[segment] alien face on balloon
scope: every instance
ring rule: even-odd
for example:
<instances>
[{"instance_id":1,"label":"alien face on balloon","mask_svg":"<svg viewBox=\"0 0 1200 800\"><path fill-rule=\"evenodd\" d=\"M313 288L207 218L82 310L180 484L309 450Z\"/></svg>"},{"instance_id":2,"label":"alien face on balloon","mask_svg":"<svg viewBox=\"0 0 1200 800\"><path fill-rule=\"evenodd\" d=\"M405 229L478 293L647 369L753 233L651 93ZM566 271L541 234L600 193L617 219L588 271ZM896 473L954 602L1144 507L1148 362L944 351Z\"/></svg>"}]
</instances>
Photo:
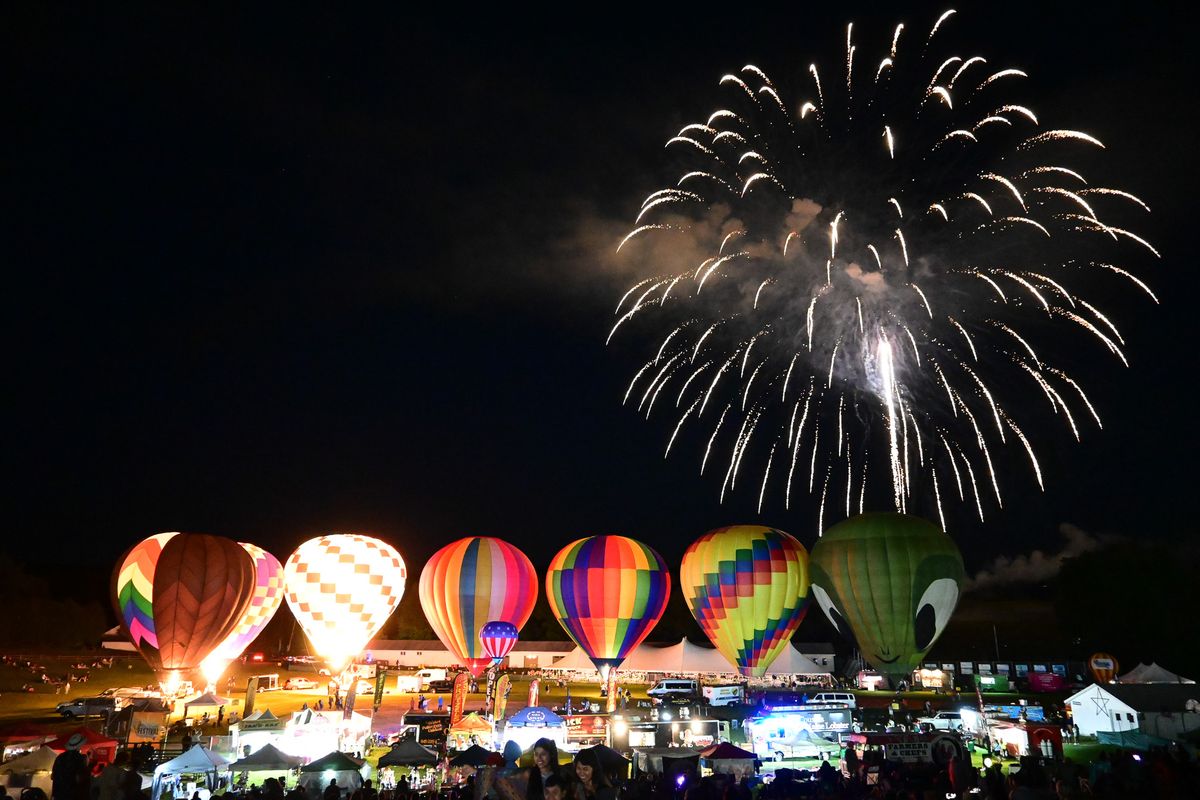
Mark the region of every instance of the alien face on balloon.
<instances>
[{"instance_id":1,"label":"alien face on balloon","mask_svg":"<svg viewBox=\"0 0 1200 800\"><path fill-rule=\"evenodd\" d=\"M898 553L876 552L859 552L854 559L840 562L840 574L830 575L822 564L811 564L812 596L834 628L880 670L892 673L907 672L921 660L944 630L958 601L963 574L962 562L956 554L939 553L926 556L912 565Z\"/></svg>"}]
</instances>

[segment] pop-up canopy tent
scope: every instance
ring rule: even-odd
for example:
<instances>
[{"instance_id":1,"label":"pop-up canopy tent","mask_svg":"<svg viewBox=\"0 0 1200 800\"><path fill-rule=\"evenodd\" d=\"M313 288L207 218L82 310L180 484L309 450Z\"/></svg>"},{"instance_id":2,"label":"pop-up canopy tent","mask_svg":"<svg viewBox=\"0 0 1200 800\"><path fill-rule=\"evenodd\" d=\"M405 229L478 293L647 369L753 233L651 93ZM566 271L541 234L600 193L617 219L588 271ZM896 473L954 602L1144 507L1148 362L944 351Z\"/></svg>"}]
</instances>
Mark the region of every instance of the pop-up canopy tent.
<instances>
[{"instance_id":1,"label":"pop-up canopy tent","mask_svg":"<svg viewBox=\"0 0 1200 800\"><path fill-rule=\"evenodd\" d=\"M700 756L713 772L741 776L754 774L756 754L737 747L727 742L722 742L713 745L701 751Z\"/></svg>"},{"instance_id":2,"label":"pop-up canopy tent","mask_svg":"<svg viewBox=\"0 0 1200 800\"><path fill-rule=\"evenodd\" d=\"M466 715L456 724L450 727L448 731L448 741L451 747L462 748L474 743L479 743L490 746L494 738L494 725L482 717L477 713L473 712Z\"/></svg>"},{"instance_id":3,"label":"pop-up canopy tent","mask_svg":"<svg viewBox=\"0 0 1200 800\"><path fill-rule=\"evenodd\" d=\"M177 757L161 764L155 769L151 794L152 800L159 800L168 785L182 776L196 776L203 777L206 786L210 792L217 788L217 774L228 772L227 762L218 755L197 744Z\"/></svg>"},{"instance_id":4,"label":"pop-up canopy tent","mask_svg":"<svg viewBox=\"0 0 1200 800\"><path fill-rule=\"evenodd\" d=\"M419 766L430 766L436 764L439 756L433 751L421 745L413 739L406 739L392 747L390 751L382 756L378 761L378 767L382 768L387 767L404 766L408 767Z\"/></svg>"},{"instance_id":5,"label":"pop-up canopy tent","mask_svg":"<svg viewBox=\"0 0 1200 800\"><path fill-rule=\"evenodd\" d=\"M286 754L272 744L268 743L248 756L229 764L228 769L232 772L256 772L269 771L274 772L295 770L301 767L304 762L302 758Z\"/></svg>"},{"instance_id":6,"label":"pop-up canopy tent","mask_svg":"<svg viewBox=\"0 0 1200 800\"><path fill-rule=\"evenodd\" d=\"M185 715L193 708L216 708L233 705L231 699L219 696L212 692L207 692L184 703Z\"/></svg>"},{"instance_id":7,"label":"pop-up canopy tent","mask_svg":"<svg viewBox=\"0 0 1200 800\"><path fill-rule=\"evenodd\" d=\"M531 706L520 710L509 719L505 727L504 736L505 741L514 741L525 751L532 747L539 738L546 738L553 740L561 751L566 747L566 722L562 717L547 708L538 706Z\"/></svg>"},{"instance_id":8,"label":"pop-up canopy tent","mask_svg":"<svg viewBox=\"0 0 1200 800\"><path fill-rule=\"evenodd\" d=\"M315 791L319 796L333 779L339 787L353 791L364 784L363 768L364 762L345 753L334 751L301 767L300 786L311 795Z\"/></svg>"},{"instance_id":9,"label":"pop-up canopy tent","mask_svg":"<svg viewBox=\"0 0 1200 800\"><path fill-rule=\"evenodd\" d=\"M1193 684L1194 680L1188 679L1169 671L1155 663L1148 665L1140 662L1137 667L1119 678L1119 682L1123 684L1149 684L1160 683Z\"/></svg>"},{"instance_id":10,"label":"pop-up canopy tent","mask_svg":"<svg viewBox=\"0 0 1200 800\"><path fill-rule=\"evenodd\" d=\"M0 765L0 777L12 796L19 795L21 790L28 788L40 788L49 796L51 792L51 784L50 773L58 753L49 747L42 746L37 749Z\"/></svg>"},{"instance_id":11,"label":"pop-up canopy tent","mask_svg":"<svg viewBox=\"0 0 1200 800\"><path fill-rule=\"evenodd\" d=\"M491 757L498 754L492 752L478 745L473 745L450 760L449 765L453 767L462 766L481 767L486 765Z\"/></svg>"}]
</instances>

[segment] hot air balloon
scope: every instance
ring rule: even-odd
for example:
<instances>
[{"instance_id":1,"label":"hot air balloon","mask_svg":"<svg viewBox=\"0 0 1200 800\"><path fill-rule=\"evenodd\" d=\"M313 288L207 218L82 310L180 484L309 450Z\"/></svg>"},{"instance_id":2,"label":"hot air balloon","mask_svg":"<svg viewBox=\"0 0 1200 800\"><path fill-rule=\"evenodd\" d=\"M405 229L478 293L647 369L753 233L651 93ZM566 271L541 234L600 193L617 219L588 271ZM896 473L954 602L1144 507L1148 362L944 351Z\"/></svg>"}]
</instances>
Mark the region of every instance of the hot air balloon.
<instances>
[{"instance_id":1,"label":"hot air balloon","mask_svg":"<svg viewBox=\"0 0 1200 800\"><path fill-rule=\"evenodd\" d=\"M713 530L703 535L689 546L682 559L680 577L685 600L694 617L717 649L743 676L761 677L772 662L789 643L807 610L809 578L807 552L800 542L787 533L759 525L740 525Z\"/></svg>"},{"instance_id":2,"label":"hot air balloon","mask_svg":"<svg viewBox=\"0 0 1200 800\"><path fill-rule=\"evenodd\" d=\"M253 593L244 613L233 631L201 665L201 670L209 684L214 684L230 663L240 656L272 619L283 600L283 567L273 555L255 545L242 542L241 546L253 557L255 568L255 579Z\"/></svg>"},{"instance_id":3,"label":"hot air balloon","mask_svg":"<svg viewBox=\"0 0 1200 800\"><path fill-rule=\"evenodd\" d=\"M481 628L490 621L510 622L517 631L527 622L536 601L537 577L531 562L519 549L500 539L492 537L467 537L451 543L434 554L422 571L419 587L422 608L435 633L448 649L477 678L493 661L480 640Z\"/></svg>"},{"instance_id":4,"label":"hot air balloon","mask_svg":"<svg viewBox=\"0 0 1200 800\"><path fill-rule=\"evenodd\" d=\"M255 564L250 554L234 541L218 536L172 532L151 536L131 548L119 561L114 574L113 599L119 619L136 648L165 682L173 682L181 673L195 669L230 635L242 618L254 592Z\"/></svg>"},{"instance_id":5,"label":"hot air balloon","mask_svg":"<svg viewBox=\"0 0 1200 800\"><path fill-rule=\"evenodd\" d=\"M610 669L616 669L633 649L644 640L662 616L670 594L670 575L661 556L647 545L627 537L603 535L580 539L564 547L553 558L546 577L546 593L551 607L560 624L588 656L606 679Z\"/></svg>"},{"instance_id":6,"label":"hot air balloon","mask_svg":"<svg viewBox=\"0 0 1200 800\"><path fill-rule=\"evenodd\" d=\"M516 626L511 623L503 621L492 621L485 624L480 631L480 640L483 650L491 659L493 664L499 664L512 649L519 637L519 632Z\"/></svg>"},{"instance_id":7,"label":"hot air balloon","mask_svg":"<svg viewBox=\"0 0 1200 800\"><path fill-rule=\"evenodd\" d=\"M945 629L959 598L965 575L961 554L949 536L932 523L916 517L893 513L870 513L850 518L826 530L812 551L812 579L814 599L840 634L853 642L866 660L885 674L909 674Z\"/></svg>"},{"instance_id":8,"label":"hot air balloon","mask_svg":"<svg viewBox=\"0 0 1200 800\"><path fill-rule=\"evenodd\" d=\"M358 534L330 534L305 541L289 558L284 567L285 596L289 606L317 653L325 659L335 673L346 667L378 631L397 606L403 594L406 580L406 567L399 553L384 541Z\"/></svg>"},{"instance_id":9,"label":"hot air balloon","mask_svg":"<svg viewBox=\"0 0 1200 800\"><path fill-rule=\"evenodd\" d=\"M1111 683L1119 671L1119 665L1115 657L1107 653L1100 652L1092 655L1088 661L1088 668L1097 683Z\"/></svg>"}]
</instances>

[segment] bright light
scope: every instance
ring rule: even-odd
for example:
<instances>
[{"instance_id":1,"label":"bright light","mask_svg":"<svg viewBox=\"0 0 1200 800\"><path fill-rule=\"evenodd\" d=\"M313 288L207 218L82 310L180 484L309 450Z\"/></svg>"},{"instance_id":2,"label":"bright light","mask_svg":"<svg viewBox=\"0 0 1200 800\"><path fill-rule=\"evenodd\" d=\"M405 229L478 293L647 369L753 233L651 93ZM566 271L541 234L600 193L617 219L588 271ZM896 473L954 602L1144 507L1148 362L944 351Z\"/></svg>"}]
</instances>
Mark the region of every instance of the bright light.
<instances>
[{"instance_id":1,"label":"bright light","mask_svg":"<svg viewBox=\"0 0 1200 800\"><path fill-rule=\"evenodd\" d=\"M628 733L628 728L627 724L624 720L618 719L613 726L614 733L619 736L623 736Z\"/></svg>"},{"instance_id":2,"label":"bright light","mask_svg":"<svg viewBox=\"0 0 1200 800\"><path fill-rule=\"evenodd\" d=\"M689 727L692 732L697 734L701 732L702 728L701 721L695 720L691 722Z\"/></svg>"},{"instance_id":3,"label":"bright light","mask_svg":"<svg viewBox=\"0 0 1200 800\"><path fill-rule=\"evenodd\" d=\"M210 688L214 687L226 669L229 662L214 653L202 661L200 667L201 672L205 679L207 684L206 688Z\"/></svg>"},{"instance_id":4,"label":"bright light","mask_svg":"<svg viewBox=\"0 0 1200 800\"><path fill-rule=\"evenodd\" d=\"M662 711L660 714L660 719L666 721L671 719L670 713L666 711Z\"/></svg>"},{"instance_id":5,"label":"bright light","mask_svg":"<svg viewBox=\"0 0 1200 800\"><path fill-rule=\"evenodd\" d=\"M984 767L990 769L994 763L990 755L989 757L985 757L983 761Z\"/></svg>"},{"instance_id":6,"label":"bright light","mask_svg":"<svg viewBox=\"0 0 1200 800\"><path fill-rule=\"evenodd\" d=\"M164 696L174 696L179 690L181 683L181 677L180 672L176 670L168 672L160 684Z\"/></svg>"}]
</instances>

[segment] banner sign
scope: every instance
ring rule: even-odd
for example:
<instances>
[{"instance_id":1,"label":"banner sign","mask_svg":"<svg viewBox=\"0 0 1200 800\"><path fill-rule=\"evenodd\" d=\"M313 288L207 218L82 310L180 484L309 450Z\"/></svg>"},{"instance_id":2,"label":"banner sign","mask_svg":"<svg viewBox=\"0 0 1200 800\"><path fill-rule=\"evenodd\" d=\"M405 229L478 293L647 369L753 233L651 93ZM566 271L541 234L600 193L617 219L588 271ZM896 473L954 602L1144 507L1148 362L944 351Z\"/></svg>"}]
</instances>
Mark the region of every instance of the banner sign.
<instances>
[{"instance_id":1,"label":"banner sign","mask_svg":"<svg viewBox=\"0 0 1200 800\"><path fill-rule=\"evenodd\" d=\"M464 717L465 705L468 689L469 674L463 671L458 673L454 680L453 685L450 704L450 727L456 726Z\"/></svg>"},{"instance_id":2,"label":"banner sign","mask_svg":"<svg viewBox=\"0 0 1200 800\"><path fill-rule=\"evenodd\" d=\"M503 718L505 713L509 694L511 691L511 680L508 674L504 673L497 681L494 693L494 722Z\"/></svg>"}]
</instances>

